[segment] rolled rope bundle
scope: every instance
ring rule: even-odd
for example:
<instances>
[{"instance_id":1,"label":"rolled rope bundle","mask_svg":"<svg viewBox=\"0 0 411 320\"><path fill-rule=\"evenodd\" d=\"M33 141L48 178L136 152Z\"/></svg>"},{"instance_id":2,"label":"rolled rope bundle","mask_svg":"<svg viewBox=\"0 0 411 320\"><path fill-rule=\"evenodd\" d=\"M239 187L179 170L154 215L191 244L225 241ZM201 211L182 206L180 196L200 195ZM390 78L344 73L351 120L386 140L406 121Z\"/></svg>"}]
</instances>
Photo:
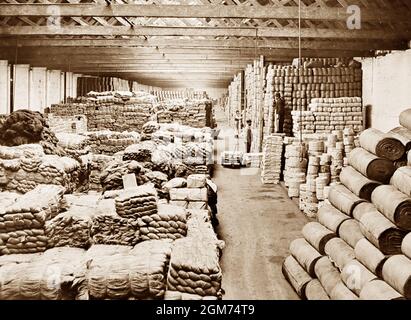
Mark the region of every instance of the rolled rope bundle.
<instances>
[{"instance_id":1,"label":"rolled rope bundle","mask_svg":"<svg viewBox=\"0 0 411 320\"><path fill-rule=\"evenodd\" d=\"M170 239L175 240L186 236L187 232L187 213L185 209L181 207L166 204L158 205L158 212L154 214L142 216L142 217L138 219L138 223L141 240L160 239Z\"/></svg>"},{"instance_id":2,"label":"rolled rope bundle","mask_svg":"<svg viewBox=\"0 0 411 320\"><path fill-rule=\"evenodd\" d=\"M342 223L341 224L338 229L338 236L354 249L355 247L358 242L359 241L364 238L360 225L358 221L354 219L348 219L350 220L346 220Z\"/></svg>"},{"instance_id":3,"label":"rolled rope bundle","mask_svg":"<svg viewBox=\"0 0 411 320\"><path fill-rule=\"evenodd\" d=\"M403 300L405 299L400 293L395 290L385 282L379 279L376 279L365 284L365 285L361 291L360 296L360 300Z\"/></svg>"},{"instance_id":4,"label":"rolled rope bundle","mask_svg":"<svg viewBox=\"0 0 411 320\"><path fill-rule=\"evenodd\" d=\"M336 208L348 216L352 216L352 213L356 206L364 201L354 194L343 185L336 185L331 187L329 191L328 198L329 202Z\"/></svg>"},{"instance_id":5,"label":"rolled rope bundle","mask_svg":"<svg viewBox=\"0 0 411 320\"><path fill-rule=\"evenodd\" d=\"M119 196L115 198L116 211L121 217L137 219L138 218L146 215L157 214L157 195L156 191L153 186L148 185L144 185L133 189L123 191Z\"/></svg>"},{"instance_id":6,"label":"rolled rope bundle","mask_svg":"<svg viewBox=\"0 0 411 320\"><path fill-rule=\"evenodd\" d=\"M291 254L305 270L311 277L315 277L314 267L317 260L321 258L321 254L314 248L304 239L297 239L290 243L290 252Z\"/></svg>"},{"instance_id":7,"label":"rolled rope bundle","mask_svg":"<svg viewBox=\"0 0 411 320\"><path fill-rule=\"evenodd\" d=\"M374 280L379 278L371 272L362 264L357 260L354 259L347 263L341 272L341 278L345 285L358 296L359 296L362 290L367 283Z\"/></svg>"},{"instance_id":8,"label":"rolled rope bundle","mask_svg":"<svg viewBox=\"0 0 411 320\"><path fill-rule=\"evenodd\" d=\"M396 255L387 259L383 267L382 272L383 279L392 287L406 298L411 300L411 260L403 255Z\"/></svg>"},{"instance_id":9,"label":"rolled rope bundle","mask_svg":"<svg viewBox=\"0 0 411 320\"><path fill-rule=\"evenodd\" d=\"M345 285L343 281L339 281L331 292L329 297L333 300L349 300L347 301L354 300L358 300L358 296L354 293Z\"/></svg>"},{"instance_id":10,"label":"rolled rope bundle","mask_svg":"<svg viewBox=\"0 0 411 320\"><path fill-rule=\"evenodd\" d=\"M401 113L399 117L399 121L401 125L409 130L411 130L411 109L407 109Z\"/></svg>"},{"instance_id":11,"label":"rolled rope bundle","mask_svg":"<svg viewBox=\"0 0 411 320\"><path fill-rule=\"evenodd\" d=\"M403 254L407 256L407 257L411 259L411 233L409 233L404 239L402 243L401 249Z\"/></svg>"},{"instance_id":12,"label":"rolled rope bundle","mask_svg":"<svg viewBox=\"0 0 411 320\"><path fill-rule=\"evenodd\" d=\"M324 249L326 254L329 258L340 271L350 262L355 259L354 250L346 243L341 238L336 237L327 242Z\"/></svg>"},{"instance_id":13,"label":"rolled rope bundle","mask_svg":"<svg viewBox=\"0 0 411 320\"><path fill-rule=\"evenodd\" d=\"M394 161L401 159L405 153L405 147L401 141L388 134L385 134L378 130L373 128L369 128L360 134L360 143L361 147L379 157Z\"/></svg>"},{"instance_id":14,"label":"rolled rope bundle","mask_svg":"<svg viewBox=\"0 0 411 320\"><path fill-rule=\"evenodd\" d=\"M208 242L202 242L195 238L183 238L175 241L172 250L168 277L167 278L167 287L174 291L184 292L206 296L221 296L221 286L222 272L219 263L219 253L216 244Z\"/></svg>"},{"instance_id":15,"label":"rolled rope bundle","mask_svg":"<svg viewBox=\"0 0 411 320\"><path fill-rule=\"evenodd\" d=\"M312 279L310 276L303 268L293 256L287 256L282 265L282 272L287 281L289 282L301 299L306 299L306 288L308 284Z\"/></svg>"},{"instance_id":16,"label":"rolled rope bundle","mask_svg":"<svg viewBox=\"0 0 411 320\"><path fill-rule=\"evenodd\" d=\"M305 293L307 300L330 300L330 298L322 286L319 280L317 279L312 279L311 281L307 283L305 289Z\"/></svg>"},{"instance_id":17,"label":"rolled rope bundle","mask_svg":"<svg viewBox=\"0 0 411 320\"><path fill-rule=\"evenodd\" d=\"M393 186L389 185L383 185L375 189L372 195L372 201L380 212L385 216L397 226L405 230L411 231L411 198L405 194L401 192Z\"/></svg>"},{"instance_id":18,"label":"rolled rope bundle","mask_svg":"<svg viewBox=\"0 0 411 320\"><path fill-rule=\"evenodd\" d=\"M63 194L65 190L63 187L55 185L38 185L36 188L20 197L14 202L4 209L4 213L0 217L0 251L2 254L19 253L31 253L44 251L47 245L47 237L45 233L45 225L46 221L54 217L60 209Z\"/></svg>"},{"instance_id":19,"label":"rolled rope bundle","mask_svg":"<svg viewBox=\"0 0 411 320\"><path fill-rule=\"evenodd\" d=\"M317 277L327 294L330 295L337 284L341 281L340 274L337 268L334 267L328 257L325 256L318 260L315 266L315 273Z\"/></svg>"},{"instance_id":20,"label":"rolled rope bundle","mask_svg":"<svg viewBox=\"0 0 411 320\"><path fill-rule=\"evenodd\" d=\"M78 297L78 281L77 276L83 265L84 250L77 248L53 248L40 255L36 256L32 260L20 261L20 263L11 263L0 266L0 283L3 283L0 287L0 299L5 300L72 300Z\"/></svg>"},{"instance_id":21,"label":"rolled rope bundle","mask_svg":"<svg viewBox=\"0 0 411 320\"><path fill-rule=\"evenodd\" d=\"M338 230L341 224L346 220L350 219L350 217L346 215L337 209L333 206L326 203L318 210L317 216L319 222L328 229L335 233L338 233Z\"/></svg>"},{"instance_id":22,"label":"rolled rope bundle","mask_svg":"<svg viewBox=\"0 0 411 320\"><path fill-rule=\"evenodd\" d=\"M398 127L393 129L388 133L391 135L395 138L402 142L406 149L406 151L409 151L411 148L411 130L408 129L403 127Z\"/></svg>"},{"instance_id":23,"label":"rolled rope bundle","mask_svg":"<svg viewBox=\"0 0 411 320\"><path fill-rule=\"evenodd\" d=\"M380 158L362 148L356 148L352 151L351 151L348 157L348 164L351 166L363 175L368 178L382 183L388 183L390 179L395 171L394 165L392 161L386 159Z\"/></svg>"},{"instance_id":24,"label":"rolled rope bundle","mask_svg":"<svg viewBox=\"0 0 411 320\"><path fill-rule=\"evenodd\" d=\"M362 199L369 201L371 201L371 195L375 188L382 184L378 183L380 182L373 181L369 179L356 170L352 166L348 166L343 168L340 174L340 179L343 185L356 195Z\"/></svg>"},{"instance_id":25,"label":"rolled rope bundle","mask_svg":"<svg viewBox=\"0 0 411 320\"><path fill-rule=\"evenodd\" d=\"M382 278L382 268L387 258L383 253L370 242L366 238L359 240L354 250L354 252L357 260L363 264L369 270L374 274L381 278Z\"/></svg>"},{"instance_id":26,"label":"rolled rope bundle","mask_svg":"<svg viewBox=\"0 0 411 320\"><path fill-rule=\"evenodd\" d=\"M325 227L319 223L315 222L310 222L303 227L302 232L304 238L321 254L325 254L324 250L325 246L328 241L336 236L336 234Z\"/></svg>"},{"instance_id":27,"label":"rolled rope bundle","mask_svg":"<svg viewBox=\"0 0 411 320\"><path fill-rule=\"evenodd\" d=\"M397 169L391 179L390 185L391 184L394 186L400 191L406 195L410 197L411 197L411 167L403 167L398 169Z\"/></svg>"},{"instance_id":28,"label":"rolled rope bundle","mask_svg":"<svg viewBox=\"0 0 411 320\"><path fill-rule=\"evenodd\" d=\"M362 203L355 210L362 211L359 221L361 230L365 237L374 245L385 254L397 254L401 252L401 243L406 234L406 232L398 228L390 221L386 217L380 213L374 205L369 203Z\"/></svg>"}]
</instances>

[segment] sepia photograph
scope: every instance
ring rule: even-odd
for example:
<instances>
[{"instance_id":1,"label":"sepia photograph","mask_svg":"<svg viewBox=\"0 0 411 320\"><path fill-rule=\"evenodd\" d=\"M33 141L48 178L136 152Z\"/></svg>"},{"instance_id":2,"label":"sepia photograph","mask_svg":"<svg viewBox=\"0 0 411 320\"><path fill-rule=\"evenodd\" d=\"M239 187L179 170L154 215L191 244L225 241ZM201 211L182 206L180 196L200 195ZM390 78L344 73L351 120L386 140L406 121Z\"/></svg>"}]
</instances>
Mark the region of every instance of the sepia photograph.
<instances>
[{"instance_id":1,"label":"sepia photograph","mask_svg":"<svg viewBox=\"0 0 411 320\"><path fill-rule=\"evenodd\" d=\"M264 300L274 307L276 302L355 300L411 300L411 0L0 0L0 300L89 300L116 300L139 305L149 316L162 318L231 317L261 318Z\"/></svg>"}]
</instances>

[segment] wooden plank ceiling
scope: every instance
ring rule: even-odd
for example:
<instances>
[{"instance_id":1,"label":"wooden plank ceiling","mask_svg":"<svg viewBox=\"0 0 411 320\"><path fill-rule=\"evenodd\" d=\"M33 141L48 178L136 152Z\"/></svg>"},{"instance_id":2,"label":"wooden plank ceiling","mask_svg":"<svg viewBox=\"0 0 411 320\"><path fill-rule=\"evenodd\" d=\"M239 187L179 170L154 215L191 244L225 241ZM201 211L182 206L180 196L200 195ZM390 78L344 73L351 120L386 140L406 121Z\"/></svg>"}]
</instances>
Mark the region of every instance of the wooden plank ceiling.
<instances>
[{"instance_id":1,"label":"wooden plank ceiling","mask_svg":"<svg viewBox=\"0 0 411 320\"><path fill-rule=\"evenodd\" d=\"M28 63L34 66L43 66L86 74L113 75L135 80L151 85L165 87L226 87L235 73L241 70L258 55L263 54L269 62L289 62L298 55L298 39L300 34L303 57L339 57L372 56L376 50L405 50L411 37L411 0L301 0L301 12L298 7L298 0L119 0L0 0L0 59L7 59L14 63ZM354 4L361 8L361 30L350 30L347 26L347 7ZM298 28L298 19L301 13L301 34Z\"/></svg>"}]
</instances>

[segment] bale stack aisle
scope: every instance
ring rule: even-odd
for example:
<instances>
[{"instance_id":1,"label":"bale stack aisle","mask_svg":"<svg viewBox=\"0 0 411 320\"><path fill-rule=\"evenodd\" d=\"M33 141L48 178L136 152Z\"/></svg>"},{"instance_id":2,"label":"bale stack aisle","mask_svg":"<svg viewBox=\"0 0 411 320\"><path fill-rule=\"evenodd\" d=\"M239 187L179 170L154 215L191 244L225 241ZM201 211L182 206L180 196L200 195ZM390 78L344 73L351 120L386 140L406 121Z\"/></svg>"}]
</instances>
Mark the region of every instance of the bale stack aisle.
<instances>
[{"instance_id":1,"label":"bale stack aisle","mask_svg":"<svg viewBox=\"0 0 411 320\"><path fill-rule=\"evenodd\" d=\"M410 171L407 166L396 169L395 162L406 155L406 147L390 134L384 134L374 129L368 129L360 134L360 147L353 150L348 157L348 166L343 169L340 176L341 184L331 187L327 201L321 204L317 214L317 221L308 223L302 230L303 238L293 241L290 247L291 255L284 261L283 272L298 294L305 299L334 299L338 300L371 299L388 300L411 299L411 258L410 254L411 210L411 195L409 187ZM411 133L411 121L406 119L409 110L400 115L400 121L403 126L403 132Z\"/></svg>"},{"instance_id":2,"label":"bale stack aisle","mask_svg":"<svg viewBox=\"0 0 411 320\"><path fill-rule=\"evenodd\" d=\"M70 153L74 158L44 153L42 145L34 144L0 148L0 203L0 299L221 299L223 291L221 287L222 275L219 260L224 243L218 239L213 227L208 202L210 192L208 171L212 168L213 142L210 128L196 128L173 124L148 123L142 134L106 132L64 133L63 128L58 135L58 151ZM50 292L42 285L50 272L58 275L54 280L59 290ZM127 186L126 174L135 174L137 186ZM24 194L10 193L10 189Z\"/></svg>"}]
</instances>

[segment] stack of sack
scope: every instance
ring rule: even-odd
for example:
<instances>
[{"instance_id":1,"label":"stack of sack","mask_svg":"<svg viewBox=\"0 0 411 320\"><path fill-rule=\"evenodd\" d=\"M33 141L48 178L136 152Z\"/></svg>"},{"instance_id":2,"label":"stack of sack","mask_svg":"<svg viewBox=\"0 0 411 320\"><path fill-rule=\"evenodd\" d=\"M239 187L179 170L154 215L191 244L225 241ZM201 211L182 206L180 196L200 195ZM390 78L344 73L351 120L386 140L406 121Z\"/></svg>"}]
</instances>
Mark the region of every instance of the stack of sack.
<instances>
[{"instance_id":1,"label":"stack of sack","mask_svg":"<svg viewBox=\"0 0 411 320\"><path fill-rule=\"evenodd\" d=\"M91 148L92 152L99 154L112 155L118 152L123 151L129 146L136 143L140 142L140 135L136 132L115 132L107 130L103 131L99 131L87 132L86 135L88 138L88 142Z\"/></svg>"},{"instance_id":2,"label":"stack of sack","mask_svg":"<svg viewBox=\"0 0 411 320\"><path fill-rule=\"evenodd\" d=\"M212 102L208 100L191 100L189 101L177 100L166 102L161 102L160 107L164 109L158 112L157 113L157 119L159 123L169 123L174 122L196 128L202 128L207 125L206 110L208 105L212 104Z\"/></svg>"},{"instance_id":3,"label":"stack of sack","mask_svg":"<svg viewBox=\"0 0 411 320\"><path fill-rule=\"evenodd\" d=\"M289 197L299 197L300 185L305 183L306 179L306 170L308 161L306 157L306 149L305 145L297 141L296 141L291 144L286 146L285 151L285 163L284 178L285 186L288 187L288 193Z\"/></svg>"},{"instance_id":4,"label":"stack of sack","mask_svg":"<svg viewBox=\"0 0 411 320\"><path fill-rule=\"evenodd\" d=\"M91 150L89 143L89 139L87 136L73 133L55 133L58 140L58 145L63 148L68 155L72 157L77 158L90 152Z\"/></svg>"},{"instance_id":5,"label":"stack of sack","mask_svg":"<svg viewBox=\"0 0 411 320\"><path fill-rule=\"evenodd\" d=\"M186 182L188 187L178 187L169 189L170 200L170 204L190 209L207 209L207 204L208 196L206 184L206 175L200 174L193 174L188 176Z\"/></svg>"},{"instance_id":6,"label":"stack of sack","mask_svg":"<svg viewBox=\"0 0 411 320\"><path fill-rule=\"evenodd\" d=\"M158 204L158 213L147 215L145 215L138 219L138 223L140 235L140 239L143 241L148 240L170 239L175 240L186 236L187 230L187 213L184 208L167 204Z\"/></svg>"},{"instance_id":7,"label":"stack of sack","mask_svg":"<svg viewBox=\"0 0 411 320\"><path fill-rule=\"evenodd\" d=\"M170 259L171 247L171 240L151 240L137 244L134 248L130 246L98 245L94 245L87 251L85 259L87 262L87 270L85 270L85 285L82 290L81 295L94 299L159 299L163 298L166 288L167 267Z\"/></svg>"},{"instance_id":8,"label":"stack of sack","mask_svg":"<svg viewBox=\"0 0 411 320\"><path fill-rule=\"evenodd\" d=\"M35 189L17 198L17 200L4 208L4 211L0 217L0 254L27 253L31 253L44 251L47 246L47 238L45 230L45 225L47 221L55 216L59 212L63 195L65 191L64 187L53 185L38 185Z\"/></svg>"},{"instance_id":9,"label":"stack of sack","mask_svg":"<svg viewBox=\"0 0 411 320\"><path fill-rule=\"evenodd\" d=\"M320 98L312 99L311 103L308 107L313 113L315 117L315 132L329 133L334 130L342 130L346 127L351 127L356 134L362 130L363 117L362 110L362 99L359 97L344 97L342 98Z\"/></svg>"},{"instance_id":10,"label":"stack of sack","mask_svg":"<svg viewBox=\"0 0 411 320\"><path fill-rule=\"evenodd\" d=\"M152 109L152 103L147 103L133 102L133 98L127 101L122 98L115 97L111 94L102 93L102 96L90 97L85 101L80 97L77 102L72 102L64 104L56 104L51 106L50 111L53 118L60 116L65 117L72 117L80 115L87 117L87 131L96 131L109 130L117 132L130 131L134 130L141 131L144 124L150 120Z\"/></svg>"},{"instance_id":11,"label":"stack of sack","mask_svg":"<svg viewBox=\"0 0 411 320\"><path fill-rule=\"evenodd\" d=\"M71 248L66 247L50 249L40 254L31 254L3 256L0 257L0 296L0 300L72 300L81 298L78 293L79 289L82 285L82 279L78 276L83 268L85 250L78 248Z\"/></svg>"},{"instance_id":12,"label":"stack of sack","mask_svg":"<svg viewBox=\"0 0 411 320\"><path fill-rule=\"evenodd\" d=\"M83 248L87 248L90 244L91 239L90 234L91 221L97 207L99 196L95 195L65 195L63 199L63 207L64 211L58 214L52 219L46 222L45 227L49 247L61 247L66 246Z\"/></svg>"},{"instance_id":13,"label":"stack of sack","mask_svg":"<svg viewBox=\"0 0 411 320\"><path fill-rule=\"evenodd\" d=\"M187 237L175 241L173 245L167 282L167 286L169 290L199 295L200 296L208 296L221 297L221 286L222 272L219 263L219 251L215 244L208 242L204 242L199 239Z\"/></svg>"},{"instance_id":14,"label":"stack of sack","mask_svg":"<svg viewBox=\"0 0 411 320\"><path fill-rule=\"evenodd\" d=\"M135 144L129 146L124 150L123 159L124 160L134 160L140 162L150 162L153 152L156 150L157 146L153 141L142 141L141 143Z\"/></svg>"},{"instance_id":15,"label":"stack of sack","mask_svg":"<svg viewBox=\"0 0 411 320\"><path fill-rule=\"evenodd\" d=\"M80 168L80 164L74 159L67 157L62 157L55 155L46 155L42 146L35 144L28 144L15 147L10 147L0 146L0 185L3 190L16 191L21 193L25 193L31 190L39 184L55 184L60 185L66 188L68 192L76 190L78 182L78 177Z\"/></svg>"},{"instance_id":16,"label":"stack of sack","mask_svg":"<svg viewBox=\"0 0 411 320\"><path fill-rule=\"evenodd\" d=\"M139 241L139 228L136 220L120 217L116 212L114 199L102 199L97 195L78 195L64 195L64 206L65 210L57 215L52 219L46 222L46 234L48 238L48 247L66 246L86 248L93 244L134 245Z\"/></svg>"},{"instance_id":17,"label":"stack of sack","mask_svg":"<svg viewBox=\"0 0 411 320\"><path fill-rule=\"evenodd\" d=\"M108 164L116 159L112 156L103 155L95 154L88 154L81 157L81 162L86 169L85 169L88 174L88 185L87 189L97 191L103 190L103 188L100 180L100 176L103 171L108 165Z\"/></svg>"},{"instance_id":18,"label":"stack of sack","mask_svg":"<svg viewBox=\"0 0 411 320\"><path fill-rule=\"evenodd\" d=\"M157 205L157 193L152 185L143 185L136 188L125 190L121 192L115 199L115 203L116 211L121 217L128 218L137 219L149 215L157 214L158 210Z\"/></svg>"},{"instance_id":19,"label":"stack of sack","mask_svg":"<svg viewBox=\"0 0 411 320\"><path fill-rule=\"evenodd\" d=\"M265 138L263 149L263 155L261 165L261 179L263 184L280 184L282 162L283 146L283 140L281 136L272 135Z\"/></svg>"},{"instance_id":20,"label":"stack of sack","mask_svg":"<svg viewBox=\"0 0 411 320\"><path fill-rule=\"evenodd\" d=\"M354 134L359 133L362 129L363 122L362 105L362 99L355 97L345 97L341 98L318 98L312 99L308 107L308 111L292 111L293 125L293 132L296 137L302 132L303 135L315 133L330 133L335 130L342 130L345 128L350 128Z\"/></svg>"},{"instance_id":21,"label":"stack of sack","mask_svg":"<svg viewBox=\"0 0 411 320\"><path fill-rule=\"evenodd\" d=\"M293 241L290 246L291 256L287 257L283 265L283 272L301 298L313 299L382 300L411 299L411 236L411 191L410 187L411 175L410 167L395 168L394 161L403 157L406 147L395 138L374 129L368 129L360 134L360 148L356 148L349 154L348 161L349 165L341 171L340 178L342 184L331 187L327 200L317 213L318 222L308 223L302 230L303 238Z\"/></svg>"},{"instance_id":22,"label":"stack of sack","mask_svg":"<svg viewBox=\"0 0 411 320\"><path fill-rule=\"evenodd\" d=\"M130 161L114 160L108 164L100 174L100 180L103 190L114 190L123 188L123 176L127 174L136 174L137 185L142 185L150 180L144 175L149 171L144 168L136 161L132 160Z\"/></svg>"},{"instance_id":23,"label":"stack of sack","mask_svg":"<svg viewBox=\"0 0 411 320\"><path fill-rule=\"evenodd\" d=\"M293 132L294 136L298 137L300 133L300 132L304 134L311 134L315 133L315 119L314 114L310 111L292 111Z\"/></svg>"}]
</instances>

